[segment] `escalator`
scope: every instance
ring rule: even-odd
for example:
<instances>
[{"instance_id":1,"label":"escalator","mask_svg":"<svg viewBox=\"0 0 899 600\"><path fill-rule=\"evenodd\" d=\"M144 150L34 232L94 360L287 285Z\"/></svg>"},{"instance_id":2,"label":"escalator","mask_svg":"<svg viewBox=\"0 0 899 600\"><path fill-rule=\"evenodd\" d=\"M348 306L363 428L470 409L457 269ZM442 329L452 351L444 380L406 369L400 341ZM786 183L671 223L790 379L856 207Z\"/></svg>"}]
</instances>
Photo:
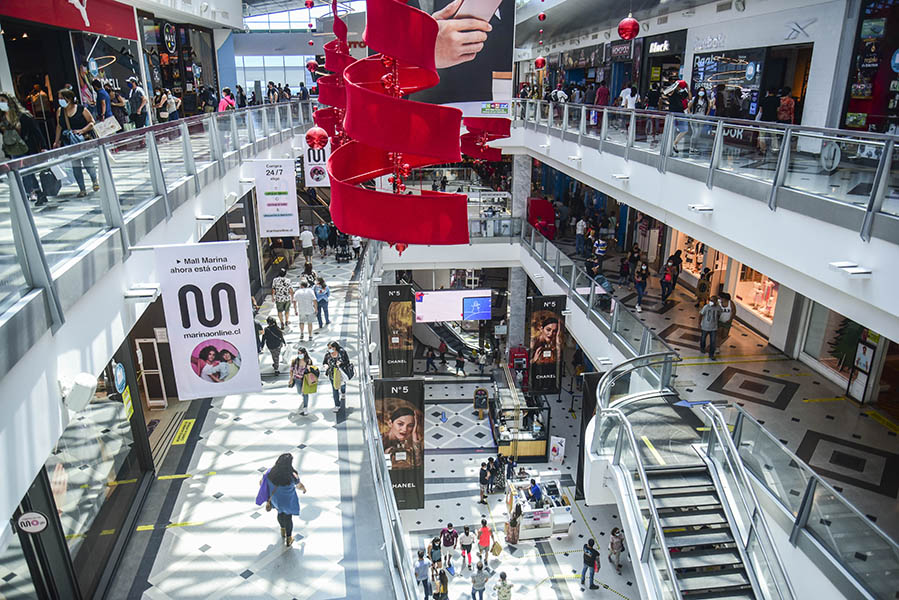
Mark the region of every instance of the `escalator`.
<instances>
[{"instance_id":1,"label":"escalator","mask_svg":"<svg viewBox=\"0 0 899 600\"><path fill-rule=\"evenodd\" d=\"M683 598L706 599L754 600L756 596L718 491L707 467L703 465L668 468L647 468L646 473L664 533L665 543L675 571L676 582ZM646 494L638 492L643 507L646 501Z\"/></svg>"}]
</instances>

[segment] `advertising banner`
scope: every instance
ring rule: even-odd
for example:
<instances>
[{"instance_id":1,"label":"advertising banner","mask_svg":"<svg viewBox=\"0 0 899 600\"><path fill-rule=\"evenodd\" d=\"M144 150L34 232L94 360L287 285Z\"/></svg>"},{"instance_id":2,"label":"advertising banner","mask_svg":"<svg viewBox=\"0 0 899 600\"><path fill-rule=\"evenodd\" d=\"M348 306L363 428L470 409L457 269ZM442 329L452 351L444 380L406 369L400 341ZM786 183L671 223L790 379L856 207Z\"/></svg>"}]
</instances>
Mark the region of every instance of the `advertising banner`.
<instances>
[{"instance_id":1,"label":"advertising banner","mask_svg":"<svg viewBox=\"0 0 899 600\"><path fill-rule=\"evenodd\" d=\"M559 393L561 386L561 371L562 351L564 343L564 318L562 313L566 305L566 296L541 296L528 298L527 335L527 342L529 350L529 391L533 393Z\"/></svg>"},{"instance_id":2,"label":"advertising banner","mask_svg":"<svg viewBox=\"0 0 899 600\"><path fill-rule=\"evenodd\" d=\"M388 467L398 509L415 509L424 507L424 465L423 460L424 438L424 384L422 380L400 380L378 379L374 381L376 409L385 457Z\"/></svg>"},{"instance_id":3,"label":"advertising banner","mask_svg":"<svg viewBox=\"0 0 899 600\"><path fill-rule=\"evenodd\" d=\"M259 237L286 237L299 236L300 232L298 204L296 194L296 181L294 160L289 159L254 160L259 229Z\"/></svg>"},{"instance_id":4,"label":"advertising banner","mask_svg":"<svg viewBox=\"0 0 899 600\"><path fill-rule=\"evenodd\" d=\"M123 94L127 95L126 81L129 76L140 76L139 59L138 42L84 32L74 31L70 33L74 58L78 75L78 91L82 104L91 105L95 103L95 93L91 85L93 79L99 79L104 85L108 83L114 89L123 90Z\"/></svg>"},{"instance_id":5,"label":"advertising banner","mask_svg":"<svg viewBox=\"0 0 899 600\"><path fill-rule=\"evenodd\" d=\"M564 463L566 438L558 436L550 436L550 462L561 464Z\"/></svg>"},{"instance_id":6,"label":"advertising banner","mask_svg":"<svg viewBox=\"0 0 899 600\"><path fill-rule=\"evenodd\" d=\"M330 181L326 166L327 161L330 155L330 142L329 140L323 148L313 148L304 143L304 151L303 158L305 187L330 187Z\"/></svg>"},{"instance_id":7,"label":"advertising banner","mask_svg":"<svg viewBox=\"0 0 899 600\"><path fill-rule=\"evenodd\" d=\"M238 241L162 246L155 248L155 258L179 400L186 400L260 391L261 385L249 282L246 243Z\"/></svg>"},{"instance_id":8,"label":"advertising banner","mask_svg":"<svg viewBox=\"0 0 899 600\"><path fill-rule=\"evenodd\" d=\"M464 0L454 13L455 0L409 0L408 5L431 14L440 24L435 50L436 64L440 81L438 85L411 95L412 100L437 104L446 104L461 108L465 117L493 116L510 113L509 106L512 96L512 81L515 16L515 0ZM476 48L483 37L483 46L473 55L467 52L465 46ZM463 40L478 38L478 43L470 43Z\"/></svg>"},{"instance_id":9,"label":"advertising banner","mask_svg":"<svg viewBox=\"0 0 899 600\"><path fill-rule=\"evenodd\" d=\"M380 333L382 346L381 359L381 374L385 377L413 377L413 327L415 320L414 314L413 291L411 285L380 285L378 289Z\"/></svg>"}]
</instances>

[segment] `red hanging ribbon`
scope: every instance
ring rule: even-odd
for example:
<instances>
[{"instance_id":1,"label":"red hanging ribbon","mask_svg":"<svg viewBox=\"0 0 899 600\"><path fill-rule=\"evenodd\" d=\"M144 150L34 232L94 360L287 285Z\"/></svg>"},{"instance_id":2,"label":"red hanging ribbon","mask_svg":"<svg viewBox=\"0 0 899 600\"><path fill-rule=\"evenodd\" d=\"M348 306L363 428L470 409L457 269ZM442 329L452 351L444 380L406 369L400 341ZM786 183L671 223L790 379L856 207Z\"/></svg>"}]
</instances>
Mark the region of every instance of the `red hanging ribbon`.
<instances>
[{"instance_id":1,"label":"red hanging ribbon","mask_svg":"<svg viewBox=\"0 0 899 600\"><path fill-rule=\"evenodd\" d=\"M498 139L510 137L511 119L496 117L467 117L462 120L468 132L461 136L461 147L462 153L472 158L490 161L498 161L502 160L501 150L487 146L489 142Z\"/></svg>"}]
</instances>

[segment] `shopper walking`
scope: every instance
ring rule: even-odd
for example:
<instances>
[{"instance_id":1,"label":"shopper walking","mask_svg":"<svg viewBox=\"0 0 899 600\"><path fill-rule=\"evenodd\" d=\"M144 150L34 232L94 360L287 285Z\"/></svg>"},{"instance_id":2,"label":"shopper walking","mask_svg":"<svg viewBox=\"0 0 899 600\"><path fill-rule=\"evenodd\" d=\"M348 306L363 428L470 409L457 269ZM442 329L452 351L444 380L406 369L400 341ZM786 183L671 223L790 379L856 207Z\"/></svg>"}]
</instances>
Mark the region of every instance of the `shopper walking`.
<instances>
[{"instance_id":1,"label":"shopper walking","mask_svg":"<svg viewBox=\"0 0 899 600\"><path fill-rule=\"evenodd\" d=\"M100 121L113 116L111 104L111 99L108 93L104 88L102 82L96 78L91 81L91 86L94 90L95 94L95 101L97 120Z\"/></svg>"},{"instance_id":2,"label":"shopper walking","mask_svg":"<svg viewBox=\"0 0 899 600\"><path fill-rule=\"evenodd\" d=\"M418 550L418 560L415 564L414 570L417 583L423 588L424 594L424 600L428 600L432 592L431 583L429 577L429 570L431 567L431 562L426 558L423 550Z\"/></svg>"},{"instance_id":3,"label":"shopper walking","mask_svg":"<svg viewBox=\"0 0 899 600\"><path fill-rule=\"evenodd\" d=\"M450 570L453 568L451 563L454 551L458 542L458 534L453 527L453 523L448 523L446 527L440 532L441 544L441 557L443 569Z\"/></svg>"},{"instance_id":4,"label":"shopper walking","mask_svg":"<svg viewBox=\"0 0 899 600\"><path fill-rule=\"evenodd\" d=\"M222 95L218 105L217 112L225 112L236 108L236 100L233 95L231 90L228 86L222 89Z\"/></svg>"},{"instance_id":5,"label":"shopper walking","mask_svg":"<svg viewBox=\"0 0 899 600\"><path fill-rule=\"evenodd\" d=\"M478 479L479 483L480 498L479 503L484 505L488 504L486 499L489 476L489 470L486 462L482 462L480 467Z\"/></svg>"},{"instance_id":6,"label":"shopper walking","mask_svg":"<svg viewBox=\"0 0 899 600\"><path fill-rule=\"evenodd\" d=\"M609 545L609 553L608 558L609 562L615 565L618 574L621 575L621 569L620 558L621 554L624 549L624 536L622 531L617 526L611 530Z\"/></svg>"},{"instance_id":7,"label":"shopper walking","mask_svg":"<svg viewBox=\"0 0 899 600\"><path fill-rule=\"evenodd\" d=\"M781 92L779 105L777 111L777 122L785 124L793 124L795 121L795 101L791 95L791 87L787 86Z\"/></svg>"},{"instance_id":8,"label":"shopper walking","mask_svg":"<svg viewBox=\"0 0 899 600\"><path fill-rule=\"evenodd\" d=\"M646 289L649 277L649 271L646 264L642 263L634 274L635 287L637 295L637 300L635 308L636 312L642 312L642 302L646 292Z\"/></svg>"},{"instance_id":9,"label":"shopper walking","mask_svg":"<svg viewBox=\"0 0 899 600\"><path fill-rule=\"evenodd\" d=\"M326 374L331 383L334 402L333 412L338 412L346 399L346 380L352 378L354 371L353 367L345 350L335 341L328 343L328 348L322 361L326 368Z\"/></svg>"},{"instance_id":10,"label":"shopper walking","mask_svg":"<svg viewBox=\"0 0 899 600\"><path fill-rule=\"evenodd\" d=\"M487 525L487 519L482 519L480 528L478 531L478 556L481 561L487 562L494 538L492 531Z\"/></svg>"},{"instance_id":11,"label":"shopper walking","mask_svg":"<svg viewBox=\"0 0 899 600\"><path fill-rule=\"evenodd\" d=\"M674 268L673 274L672 291L676 285L678 281L679 276L683 270L683 266L682 251L678 249L670 256L668 260Z\"/></svg>"},{"instance_id":12,"label":"shopper walking","mask_svg":"<svg viewBox=\"0 0 899 600\"><path fill-rule=\"evenodd\" d=\"M695 95L691 100L688 107L688 112L694 115L703 116L709 115L711 108L711 103L708 98L705 88L699 88ZM695 122L690 123L691 134L689 146L689 153L693 154L698 152L696 143L703 129L709 126Z\"/></svg>"},{"instance_id":13,"label":"shopper walking","mask_svg":"<svg viewBox=\"0 0 899 600\"><path fill-rule=\"evenodd\" d=\"M731 301L730 293L723 292L719 295L718 302L719 313L717 337L716 341L719 346L728 338L731 327L733 323L733 304Z\"/></svg>"},{"instance_id":14,"label":"shopper walking","mask_svg":"<svg viewBox=\"0 0 899 600\"><path fill-rule=\"evenodd\" d=\"M329 234L329 230L328 225L322 222L315 227L314 233L317 240L321 258L325 257L327 253L327 246Z\"/></svg>"},{"instance_id":15,"label":"shopper walking","mask_svg":"<svg viewBox=\"0 0 899 600\"><path fill-rule=\"evenodd\" d=\"M669 112L679 114L684 114L687 104L687 83L683 80L679 80L664 90L663 97L663 101L667 102ZM675 118L675 130L677 134L674 139L672 146L672 150L674 154L678 154L678 143L687 135L688 129L688 122L684 119L679 119Z\"/></svg>"},{"instance_id":16,"label":"shopper walking","mask_svg":"<svg viewBox=\"0 0 899 600\"><path fill-rule=\"evenodd\" d=\"M330 323L328 309L328 305L330 294L330 289L323 278L319 277L313 291L314 291L317 304L317 319L320 330L325 325L329 325ZM322 314L324 315L325 322L322 321Z\"/></svg>"},{"instance_id":17,"label":"shopper walking","mask_svg":"<svg viewBox=\"0 0 899 600\"><path fill-rule=\"evenodd\" d=\"M247 105L247 97L244 90L243 90L242 86L238 85L236 87L236 96L237 108L245 108Z\"/></svg>"},{"instance_id":18,"label":"shopper walking","mask_svg":"<svg viewBox=\"0 0 899 600\"><path fill-rule=\"evenodd\" d=\"M776 97L776 89L772 87L767 89L765 97L760 100L760 107L756 119L761 121L774 122L778 120L778 112L781 102L780 98ZM769 131L762 130L758 138L758 150L760 154L766 154L769 142L772 140L772 135Z\"/></svg>"},{"instance_id":19,"label":"shopper walking","mask_svg":"<svg viewBox=\"0 0 899 600\"><path fill-rule=\"evenodd\" d=\"M130 119L136 128L141 128L147 125L149 110L149 102L147 98L146 93L140 85L138 79L133 76L127 79L126 83L129 90L128 99L130 110Z\"/></svg>"},{"instance_id":20,"label":"shopper walking","mask_svg":"<svg viewBox=\"0 0 899 600\"><path fill-rule=\"evenodd\" d=\"M435 363L436 354L432 348L428 347L425 353L426 365L426 373L430 372L432 368L434 372L438 372L438 369Z\"/></svg>"},{"instance_id":21,"label":"shopper walking","mask_svg":"<svg viewBox=\"0 0 899 600\"><path fill-rule=\"evenodd\" d=\"M446 357L446 353L448 349L447 344L442 339L437 350L439 351L441 365L447 365Z\"/></svg>"},{"instance_id":22,"label":"shopper walking","mask_svg":"<svg viewBox=\"0 0 899 600\"><path fill-rule=\"evenodd\" d=\"M711 288L711 270L707 268L704 268L699 277L696 288L697 301L694 306L698 308L705 305L709 299Z\"/></svg>"},{"instance_id":23,"label":"shopper walking","mask_svg":"<svg viewBox=\"0 0 899 600\"><path fill-rule=\"evenodd\" d=\"M465 376L465 372L464 369L465 365L465 361L464 357L461 352L456 355L454 366L456 376Z\"/></svg>"},{"instance_id":24,"label":"shopper walking","mask_svg":"<svg viewBox=\"0 0 899 600\"><path fill-rule=\"evenodd\" d=\"M314 239L313 233L309 227L304 227L299 236L302 252L306 261L310 261L313 255Z\"/></svg>"},{"instance_id":25,"label":"shopper walking","mask_svg":"<svg viewBox=\"0 0 899 600\"><path fill-rule=\"evenodd\" d=\"M508 526L506 538L506 542L509 544L517 544L519 540L519 536L522 513L522 509L520 504L516 503L508 522Z\"/></svg>"},{"instance_id":26,"label":"shopper walking","mask_svg":"<svg viewBox=\"0 0 899 600\"><path fill-rule=\"evenodd\" d=\"M309 331L309 340L312 341L312 324L315 319L315 312L318 308L318 304L315 300L315 294L307 281L304 280L300 282L300 288L293 295L293 302L294 310L297 314L297 320L300 324L300 342L304 340L304 327Z\"/></svg>"},{"instance_id":27,"label":"shopper walking","mask_svg":"<svg viewBox=\"0 0 899 600\"><path fill-rule=\"evenodd\" d=\"M290 307L294 294L293 283L287 276L287 271L283 268L279 270L279 275L272 280L272 299L276 306L280 327L285 330L289 328Z\"/></svg>"},{"instance_id":28,"label":"shopper walking","mask_svg":"<svg viewBox=\"0 0 899 600\"><path fill-rule=\"evenodd\" d=\"M507 457L506 459L505 455L500 454L497 458L494 464L495 468L493 488L496 491L501 492L505 492L506 482L506 478L505 474Z\"/></svg>"},{"instance_id":29,"label":"shopper walking","mask_svg":"<svg viewBox=\"0 0 899 600\"><path fill-rule=\"evenodd\" d=\"M472 586L471 599L483 600L487 582L489 578L489 574L484 569L484 562L478 562L476 572L472 574L471 580Z\"/></svg>"},{"instance_id":30,"label":"shopper walking","mask_svg":"<svg viewBox=\"0 0 899 600\"><path fill-rule=\"evenodd\" d=\"M466 568L466 558L467 560L467 567L471 569L472 558L471 553L475 538L474 534L470 531L470 527L466 525L463 532L459 537L459 542L461 550L462 559L462 564L461 568Z\"/></svg>"},{"instance_id":31,"label":"shopper walking","mask_svg":"<svg viewBox=\"0 0 899 600\"><path fill-rule=\"evenodd\" d=\"M21 105L13 93L1 92L0 97L0 132L2 132L2 142L3 150L7 157L13 158L21 156L37 154L47 149L47 144L35 118ZM47 196L40 186L35 175L33 173L21 176L26 194L35 201L35 206L41 206L47 202Z\"/></svg>"},{"instance_id":32,"label":"shopper walking","mask_svg":"<svg viewBox=\"0 0 899 600\"><path fill-rule=\"evenodd\" d=\"M311 358L305 348L300 348L290 367L290 378L288 383L288 387L296 387L297 393L302 396L303 402L301 408L295 413L291 413L291 416L296 415L303 416L307 415L309 400L309 395L317 392L319 370L315 367Z\"/></svg>"},{"instance_id":33,"label":"shopper walking","mask_svg":"<svg viewBox=\"0 0 899 600\"><path fill-rule=\"evenodd\" d=\"M606 80L601 80L594 99L594 104L598 106L608 106L610 99L610 91L607 85Z\"/></svg>"},{"instance_id":34,"label":"shopper walking","mask_svg":"<svg viewBox=\"0 0 899 600\"><path fill-rule=\"evenodd\" d=\"M507 575L504 571L499 573L500 581L494 587L496 592L497 600L511 600L512 596L512 585L507 582Z\"/></svg>"},{"instance_id":35,"label":"shopper walking","mask_svg":"<svg viewBox=\"0 0 899 600\"><path fill-rule=\"evenodd\" d=\"M583 566L580 581L582 587L585 583L585 577L588 569L590 573L590 582L589 589L599 589L599 586L595 585L594 580L595 574L600 565L599 560L599 553L595 546L595 541L591 537L583 547Z\"/></svg>"},{"instance_id":36,"label":"shopper walking","mask_svg":"<svg viewBox=\"0 0 899 600\"><path fill-rule=\"evenodd\" d=\"M94 119L88 109L77 102L74 92L70 89L63 89L59 91L58 98L60 109L57 114L57 123L55 139L53 148L77 144L94 137ZM83 171L87 171L92 182L93 190L98 191L100 187L93 157L89 157L73 159L71 163L73 176L80 190L76 197L85 197L87 193L85 185Z\"/></svg>"},{"instance_id":37,"label":"shopper walking","mask_svg":"<svg viewBox=\"0 0 899 600\"><path fill-rule=\"evenodd\" d=\"M487 464L488 476L487 489L487 493L489 494L493 493L493 487L495 479L496 469L495 461L493 457L489 457Z\"/></svg>"},{"instance_id":38,"label":"shopper walking","mask_svg":"<svg viewBox=\"0 0 899 600\"><path fill-rule=\"evenodd\" d=\"M435 536L427 547L427 554L430 560L431 570L431 579L435 581L437 580L439 571L442 569L441 541L439 536Z\"/></svg>"},{"instance_id":39,"label":"shopper walking","mask_svg":"<svg viewBox=\"0 0 899 600\"><path fill-rule=\"evenodd\" d=\"M294 540L292 535L293 529L293 516L299 516L300 509L297 489L305 494L307 490L300 480L298 473L292 466L292 455L288 452L279 456L275 464L264 476L264 481L267 485L269 492L269 498L266 506L267 510L273 509L277 511L277 519L281 529L281 535L286 547L290 547Z\"/></svg>"},{"instance_id":40,"label":"shopper walking","mask_svg":"<svg viewBox=\"0 0 899 600\"><path fill-rule=\"evenodd\" d=\"M434 600L448 600L448 577L446 571L440 568L436 588L434 595Z\"/></svg>"},{"instance_id":41,"label":"shopper walking","mask_svg":"<svg viewBox=\"0 0 899 600\"><path fill-rule=\"evenodd\" d=\"M661 299L663 303L667 301L667 299L673 291L674 287L675 273L675 269L670 259L669 259L663 269L660 277L661 293Z\"/></svg>"},{"instance_id":42,"label":"shopper walking","mask_svg":"<svg viewBox=\"0 0 899 600\"><path fill-rule=\"evenodd\" d=\"M272 359L274 374L279 376L280 372L279 368L281 352L286 343L282 330L278 325L276 321L273 317L267 317L267 325L263 332L263 342L270 352Z\"/></svg>"},{"instance_id":43,"label":"shopper walking","mask_svg":"<svg viewBox=\"0 0 899 600\"><path fill-rule=\"evenodd\" d=\"M700 327L701 331L700 346L700 352L705 353L708 340L708 351L710 360L715 360L716 338L719 316L719 309L717 305L717 297L710 297L700 310Z\"/></svg>"}]
</instances>

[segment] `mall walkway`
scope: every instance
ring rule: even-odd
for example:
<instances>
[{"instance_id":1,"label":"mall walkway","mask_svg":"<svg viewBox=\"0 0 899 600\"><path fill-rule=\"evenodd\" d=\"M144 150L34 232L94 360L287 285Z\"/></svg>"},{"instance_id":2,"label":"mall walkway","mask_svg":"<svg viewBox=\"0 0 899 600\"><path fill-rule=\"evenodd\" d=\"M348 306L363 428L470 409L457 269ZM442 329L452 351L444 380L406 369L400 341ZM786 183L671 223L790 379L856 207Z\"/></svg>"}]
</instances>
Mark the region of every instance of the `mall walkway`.
<instances>
[{"instance_id":1,"label":"mall walkway","mask_svg":"<svg viewBox=\"0 0 899 600\"><path fill-rule=\"evenodd\" d=\"M144 507L109 597L162 600L239 598L312 600L340 598L389 598L393 594L384 567L381 528L371 512L376 505L369 461L363 445L358 378L348 382L346 410L334 415L330 385L323 382L310 400L309 416L289 418L302 399L287 383L286 368L275 377L268 351L260 356L263 392L193 402L187 418L197 418L184 452L170 452ZM339 265L330 257L314 261L315 269L331 286L331 325L315 332L314 341L303 343L318 365L330 340L338 340L354 358L357 341L357 287L352 281L355 263ZM300 497L301 516L294 519L294 546L284 548L274 513L254 504L262 474L282 452L292 452L297 470L309 493ZM300 333L296 326L287 335L293 357ZM275 313L269 296L257 319ZM289 274L297 282L302 258Z\"/></svg>"}]
</instances>

